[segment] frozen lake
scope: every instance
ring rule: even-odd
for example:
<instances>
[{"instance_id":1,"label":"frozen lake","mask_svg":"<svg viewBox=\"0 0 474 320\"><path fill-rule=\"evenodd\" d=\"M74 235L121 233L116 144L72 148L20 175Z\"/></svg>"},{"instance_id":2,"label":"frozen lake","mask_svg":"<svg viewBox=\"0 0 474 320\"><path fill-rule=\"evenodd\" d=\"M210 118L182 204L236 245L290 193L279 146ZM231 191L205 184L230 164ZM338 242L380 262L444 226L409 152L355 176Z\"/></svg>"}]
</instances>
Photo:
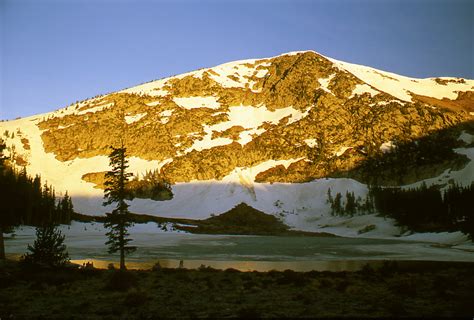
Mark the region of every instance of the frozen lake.
<instances>
[{"instance_id":1,"label":"frozen lake","mask_svg":"<svg viewBox=\"0 0 474 320\"><path fill-rule=\"evenodd\" d=\"M474 262L474 252L447 246L440 246L432 243L400 240L353 238L247 236L223 235L202 235L174 232L164 232L153 223L135 225L130 231L132 242L139 249L126 259L128 268L149 268L158 260L163 267L177 267L180 260L184 260L184 268L196 268L203 265L221 269L233 268L245 271L255 270L260 271L292 269L296 271L323 270L337 271L358 269L369 261L397 260L448 261L465 261ZM107 254L105 231L101 224L75 222L70 226L61 226L61 230L66 236L66 244L71 260L80 263L91 260L96 267L105 267L111 262L117 263L119 256ZM26 253L27 244L33 244L35 237L34 228L23 227L16 230L14 236L7 235L5 241L6 253L13 257Z\"/></svg>"}]
</instances>

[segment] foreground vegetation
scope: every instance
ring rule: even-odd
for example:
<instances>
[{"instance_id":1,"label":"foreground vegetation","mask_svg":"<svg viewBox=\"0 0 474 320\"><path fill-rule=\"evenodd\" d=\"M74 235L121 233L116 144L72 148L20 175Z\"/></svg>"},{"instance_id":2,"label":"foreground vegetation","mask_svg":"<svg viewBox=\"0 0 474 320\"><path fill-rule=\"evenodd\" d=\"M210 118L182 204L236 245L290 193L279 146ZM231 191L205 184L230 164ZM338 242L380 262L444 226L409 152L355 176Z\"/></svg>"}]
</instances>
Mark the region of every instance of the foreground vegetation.
<instances>
[{"instance_id":1,"label":"foreground vegetation","mask_svg":"<svg viewBox=\"0 0 474 320\"><path fill-rule=\"evenodd\" d=\"M376 270L367 267L357 272L296 272L288 270L283 272L241 272L231 269L223 271L206 268L197 270L175 269L164 269L127 271L65 268L59 269L43 269L27 267L16 262L7 261L0 266L0 319L34 318L112 319L123 318L223 318L230 317L253 318L259 317L266 318L332 317L351 316L355 317L430 316L462 316L471 317L474 313L474 291L474 276L471 263L437 263L429 262L412 265L389 263Z\"/></svg>"}]
</instances>

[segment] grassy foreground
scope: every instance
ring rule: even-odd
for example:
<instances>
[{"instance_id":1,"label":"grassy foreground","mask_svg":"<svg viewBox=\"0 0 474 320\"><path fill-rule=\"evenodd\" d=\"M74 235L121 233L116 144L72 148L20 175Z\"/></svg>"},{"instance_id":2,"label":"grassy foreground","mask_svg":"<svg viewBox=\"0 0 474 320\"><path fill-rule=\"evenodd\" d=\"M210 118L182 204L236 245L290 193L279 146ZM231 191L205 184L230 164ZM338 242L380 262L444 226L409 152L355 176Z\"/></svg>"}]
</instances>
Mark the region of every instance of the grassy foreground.
<instances>
[{"instance_id":1,"label":"grassy foreground","mask_svg":"<svg viewBox=\"0 0 474 320\"><path fill-rule=\"evenodd\" d=\"M424 263L418 266L405 266L389 262L377 271L369 267L357 272L310 272L302 273L290 271L278 272L241 272L231 269L223 271L205 268L199 270L171 269L129 271L124 273L115 270L47 269L27 268L13 261L0 264L0 319L42 318L104 319L192 318L279 318L350 317L448 316L462 316L471 318L474 314L474 276L472 263Z\"/></svg>"}]
</instances>

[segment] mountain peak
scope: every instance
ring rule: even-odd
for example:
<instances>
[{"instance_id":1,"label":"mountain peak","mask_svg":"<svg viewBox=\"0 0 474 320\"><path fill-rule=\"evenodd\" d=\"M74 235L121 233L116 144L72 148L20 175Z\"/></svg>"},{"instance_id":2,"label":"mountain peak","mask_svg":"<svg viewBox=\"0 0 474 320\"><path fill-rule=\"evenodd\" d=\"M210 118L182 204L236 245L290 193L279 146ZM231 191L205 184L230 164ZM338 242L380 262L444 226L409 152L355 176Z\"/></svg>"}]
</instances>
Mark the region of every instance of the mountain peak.
<instances>
[{"instance_id":1,"label":"mountain peak","mask_svg":"<svg viewBox=\"0 0 474 320\"><path fill-rule=\"evenodd\" d=\"M50 113L0 124L12 153L17 166L26 166L30 174L40 174L60 191L66 190L82 199L76 206L85 210L98 210L88 199L102 196L92 181L84 181L82 176L95 177L108 169L107 155L111 144L124 140L130 159L131 171L141 176L148 171L156 171L170 182L177 184L216 183L229 186L226 192L235 192L233 185L238 185L243 196L236 201L252 203L259 200L258 187L270 183L299 183L327 177L342 176L360 179L359 167L371 159L383 158L401 146L409 145L437 132L445 132L453 146L463 124L472 121L474 114L474 81L454 78L414 79L325 57L313 51L287 53L270 58L241 60L149 82L113 93L89 99ZM402 176L400 181L411 182L427 174L418 173L414 176ZM437 172L454 165L449 161L430 172Z\"/></svg>"}]
</instances>

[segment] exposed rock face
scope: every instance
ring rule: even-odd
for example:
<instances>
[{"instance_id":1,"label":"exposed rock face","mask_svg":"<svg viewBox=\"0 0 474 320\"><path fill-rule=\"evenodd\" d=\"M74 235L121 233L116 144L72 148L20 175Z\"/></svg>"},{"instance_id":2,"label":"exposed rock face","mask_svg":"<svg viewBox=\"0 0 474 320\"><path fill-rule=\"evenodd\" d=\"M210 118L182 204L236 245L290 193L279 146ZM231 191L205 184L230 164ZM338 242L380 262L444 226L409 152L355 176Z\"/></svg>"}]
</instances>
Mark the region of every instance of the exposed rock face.
<instances>
[{"instance_id":1,"label":"exposed rock face","mask_svg":"<svg viewBox=\"0 0 474 320\"><path fill-rule=\"evenodd\" d=\"M269 160L301 159L286 167L278 166L259 173L254 179L258 182L302 182L330 175L351 175L365 161L382 156L387 152L387 145L395 146L391 152L397 152L397 146L413 142L438 131L453 128L458 134L462 124L472 122L473 116L469 113L474 111L474 90L460 91L456 100L441 99L413 93L411 102L403 101L360 79L346 70L342 69L326 58L312 51L197 71L186 75L157 81L133 88L82 102L65 109L63 113L43 120L39 125L45 150L54 153L57 159L62 161L108 154L110 145L123 140L129 155L148 160L174 159L163 166L162 172L170 182L184 182L195 180L221 179L238 167L252 167ZM437 78L432 82L437 86L469 85L462 79L456 81ZM456 134L448 130L449 144L455 146ZM357 172L352 177L361 177Z\"/></svg>"},{"instance_id":2,"label":"exposed rock face","mask_svg":"<svg viewBox=\"0 0 474 320\"><path fill-rule=\"evenodd\" d=\"M105 189L105 183L106 179L105 178L106 172L89 172L91 173L87 173L82 176L82 180L85 180L83 181L94 183L95 185L94 187L98 189Z\"/></svg>"}]
</instances>

